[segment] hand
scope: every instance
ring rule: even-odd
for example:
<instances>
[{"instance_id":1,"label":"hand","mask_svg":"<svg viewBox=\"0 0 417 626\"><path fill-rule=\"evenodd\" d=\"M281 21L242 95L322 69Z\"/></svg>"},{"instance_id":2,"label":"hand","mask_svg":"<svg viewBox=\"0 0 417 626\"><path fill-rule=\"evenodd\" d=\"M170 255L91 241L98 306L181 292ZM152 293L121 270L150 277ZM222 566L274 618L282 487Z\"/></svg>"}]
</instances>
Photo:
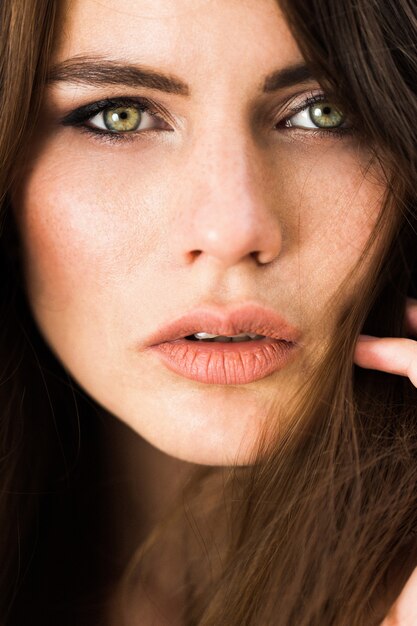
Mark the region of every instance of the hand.
<instances>
[{"instance_id":1,"label":"hand","mask_svg":"<svg viewBox=\"0 0 417 626\"><path fill-rule=\"evenodd\" d=\"M401 338L383 338L371 337L367 335L360 335L355 349L354 362L361 367L369 369L379 370L408 377L415 387L417 387L417 341L413 339ZM406 318L407 330L410 335L417 336L417 300L409 298L407 301L406 314Z\"/></svg>"},{"instance_id":2,"label":"hand","mask_svg":"<svg viewBox=\"0 0 417 626\"><path fill-rule=\"evenodd\" d=\"M404 588L400 596L391 609L388 615L381 626L416 626L417 622L417 568L416 568Z\"/></svg>"},{"instance_id":3,"label":"hand","mask_svg":"<svg viewBox=\"0 0 417 626\"><path fill-rule=\"evenodd\" d=\"M417 341L405 338L380 338L360 335L355 351L354 360L357 365L365 368L379 370L408 377L417 388ZM417 626L417 569L416 568L393 607L381 626ZM410 335L417 336L417 300L409 298L407 301L406 314L407 331Z\"/></svg>"}]
</instances>

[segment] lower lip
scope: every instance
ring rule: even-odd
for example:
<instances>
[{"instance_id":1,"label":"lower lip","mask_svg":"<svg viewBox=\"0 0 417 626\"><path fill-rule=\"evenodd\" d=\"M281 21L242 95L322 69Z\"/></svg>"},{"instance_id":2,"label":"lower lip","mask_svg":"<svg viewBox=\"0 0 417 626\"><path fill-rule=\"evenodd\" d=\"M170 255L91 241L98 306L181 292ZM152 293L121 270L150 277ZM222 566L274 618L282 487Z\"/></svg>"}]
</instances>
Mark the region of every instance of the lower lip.
<instances>
[{"instance_id":1,"label":"lower lip","mask_svg":"<svg viewBox=\"0 0 417 626\"><path fill-rule=\"evenodd\" d=\"M208 384L219 384L226 385L247 384L264 378L285 367L292 358L297 344L280 340L265 338L265 339L234 343L203 342L181 339L156 345L149 348L158 354L168 369L189 379Z\"/></svg>"}]
</instances>

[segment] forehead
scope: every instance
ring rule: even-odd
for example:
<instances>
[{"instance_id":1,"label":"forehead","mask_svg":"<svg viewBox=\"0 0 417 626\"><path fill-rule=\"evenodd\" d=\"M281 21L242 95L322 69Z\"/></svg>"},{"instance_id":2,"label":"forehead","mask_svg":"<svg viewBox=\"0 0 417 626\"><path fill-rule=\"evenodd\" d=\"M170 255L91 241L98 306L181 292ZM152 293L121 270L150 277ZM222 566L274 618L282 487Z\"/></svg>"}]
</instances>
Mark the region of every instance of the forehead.
<instances>
[{"instance_id":1,"label":"forehead","mask_svg":"<svg viewBox=\"0 0 417 626\"><path fill-rule=\"evenodd\" d=\"M111 58L121 58L162 67L178 75L185 74L189 77L207 76L207 72L216 73L220 81L222 75L239 77L240 72L256 74L258 81L260 75L301 60L301 55L275 0L135 0L118 4L111 0L67 0L62 15L62 23L53 60L57 62L78 55L94 54Z\"/></svg>"}]
</instances>

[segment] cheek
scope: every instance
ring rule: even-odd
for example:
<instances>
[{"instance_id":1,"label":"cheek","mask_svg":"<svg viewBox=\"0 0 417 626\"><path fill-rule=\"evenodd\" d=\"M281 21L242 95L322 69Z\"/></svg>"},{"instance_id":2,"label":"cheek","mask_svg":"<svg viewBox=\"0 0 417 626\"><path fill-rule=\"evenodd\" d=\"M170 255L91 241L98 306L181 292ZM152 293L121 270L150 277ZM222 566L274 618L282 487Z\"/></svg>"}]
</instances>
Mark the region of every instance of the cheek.
<instances>
[{"instance_id":1,"label":"cheek","mask_svg":"<svg viewBox=\"0 0 417 626\"><path fill-rule=\"evenodd\" d=\"M155 194L126 192L126 181L122 179L125 168L120 168L119 177L113 168L114 178L109 180L110 166L106 167L105 159L94 165L94 161L74 163L52 153L50 157L39 160L23 178L25 184L13 196L14 212L22 240L23 256L27 286L31 301L40 307L52 310L60 310L70 307L75 299L79 301L85 296L91 300L93 295L97 297L128 276L135 263L146 257L157 246L156 205L162 199Z\"/></svg>"},{"instance_id":2,"label":"cheek","mask_svg":"<svg viewBox=\"0 0 417 626\"><path fill-rule=\"evenodd\" d=\"M142 321L138 317L138 302L151 300L152 286L155 282L155 264L149 261L149 256L160 249L156 217L158 204L167 200L151 191L156 185L145 188L136 174L137 185L126 185L124 178L127 167L112 168L105 158L97 159L91 157L75 162L74 158L50 150L43 158L39 158L21 178L25 182L11 198L20 236L27 293L32 312L43 335L52 349L80 382L95 383L96 379L107 380L110 371L124 363L122 349L129 342L131 336L136 337ZM109 181L109 172L113 172L113 178Z\"/></svg>"},{"instance_id":3,"label":"cheek","mask_svg":"<svg viewBox=\"0 0 417 626\"><path fill-rule=\"evenodd\" d=\"M380 214L386 189L381 181L380 172L373 167L369 169L370 155L363 155L360 159L358 149L343 140L328 148L319 150L309 147L287 152L286 183L281 186L279 197L285 210L282 221L284 247L281 254L282 267L289 269L285 280L297 283L298 292L302 295L302 305L311 316L322 311L360 258ZM358 274L357 281L362 279Z\"/></svg>"}]
</instances>

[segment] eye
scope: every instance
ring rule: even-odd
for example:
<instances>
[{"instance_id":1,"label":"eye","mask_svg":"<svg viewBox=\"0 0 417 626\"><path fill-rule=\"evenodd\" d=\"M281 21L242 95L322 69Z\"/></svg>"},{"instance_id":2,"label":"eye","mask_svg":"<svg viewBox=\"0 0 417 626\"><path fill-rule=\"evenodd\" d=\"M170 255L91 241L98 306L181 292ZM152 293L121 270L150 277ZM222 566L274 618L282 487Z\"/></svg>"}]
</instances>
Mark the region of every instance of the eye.
<instances>
[{"instance_id":1,"label":"eye","mask_svg":"<svg viewBox=\"0 0 417 626\"><path fill-rule=\"evenodd\" d=\"M128 105L110 106L104 109L89 119L86 125L93 128L114 133L128 133L138 131L160 128L164 128L167 126L165 122L142 106L132 104Z\"/></svg>"},{"instance_id":2,"label":"eye","mask_svg":"<svg viewBox=\"0 0 417 626\"><path fill-rule=\"evenodd\" d=\"M311 103L286 120L285 126L309 129L319 129L328 130L337 129L343 126L346 121L346 117L330 100L322 100Z\"/></svg>"}]
</instances>

